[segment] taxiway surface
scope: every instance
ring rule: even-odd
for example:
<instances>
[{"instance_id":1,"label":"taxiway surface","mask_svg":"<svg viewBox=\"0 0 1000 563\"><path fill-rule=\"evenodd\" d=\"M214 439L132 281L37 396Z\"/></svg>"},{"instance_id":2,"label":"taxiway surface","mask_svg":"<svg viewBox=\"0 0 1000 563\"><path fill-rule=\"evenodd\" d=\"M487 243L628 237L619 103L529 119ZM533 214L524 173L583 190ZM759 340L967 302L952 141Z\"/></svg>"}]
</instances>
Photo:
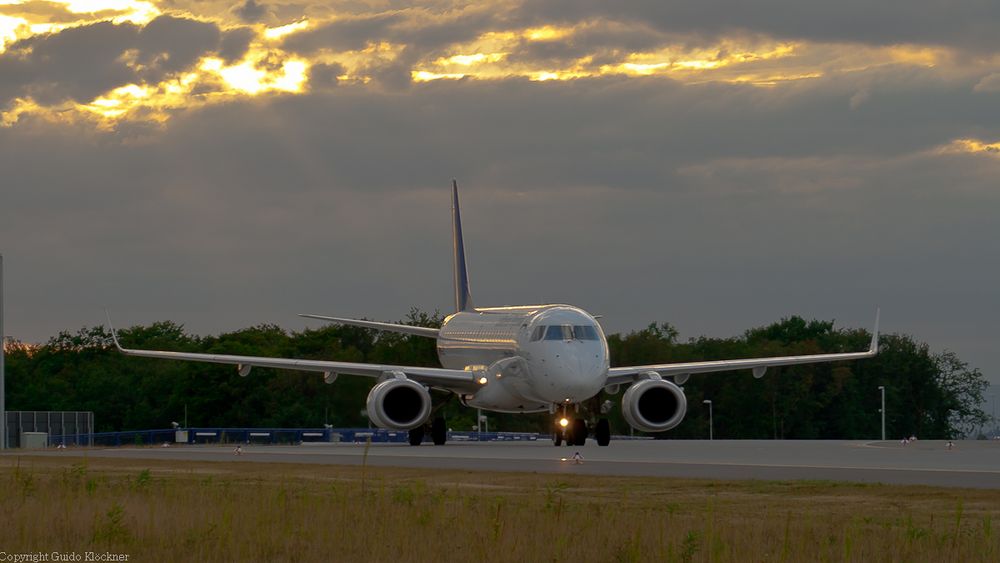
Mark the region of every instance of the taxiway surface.
<instances>
[{"instance_id":1,"label":"taxiway surface","mask_svg":"<svg viewBox=\"0 0 1000 563\"><path fill-rule=\"evenodd\" d=\"M950 450L943 441L919 441L904 446L894 442L834 441L699 441L677 440L613 441L610 447L601 448L591 441L581 447L556 447L542 440L535 442L449 442L446 446L386 444L372 444L368 449L368 465L437 469L446 469L682 478L785 480L823 480L984 488L1000 488L1000 442L960 441ZM362 444L339 443L292 446L244 446L242 455L235 459L259 462L361 465L367 448ZM116 458L216 461L234 461L233 446L197 446L175 445L168 447L128 447L101 449L74 449L21 452L26 455L111 457ZM580 452L583 463L574 463L573 453Z\"/></svg>"}]
</instances>

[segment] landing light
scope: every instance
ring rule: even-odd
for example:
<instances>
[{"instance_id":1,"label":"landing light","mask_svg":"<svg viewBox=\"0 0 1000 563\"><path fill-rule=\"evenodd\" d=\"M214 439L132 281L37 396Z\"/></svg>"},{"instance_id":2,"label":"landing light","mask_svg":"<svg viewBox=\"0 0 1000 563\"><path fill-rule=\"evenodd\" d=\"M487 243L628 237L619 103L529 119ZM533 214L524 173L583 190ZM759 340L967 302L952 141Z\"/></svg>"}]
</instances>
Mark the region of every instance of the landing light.
<instances>
[{"instance_id":1,"label":"landing light","mask_svg":"<svg viewBox=\"0 0 1000 563\"><path fill-rule=\"evenodd\" d=\"M565 428L566 427L568 426L569 422L567 418L564 417L559 420L559 422L560 426Z\"/></svg>"},{"instance_id":2,"label":"landing light","mask_svg":"<svg viewBox=\"0 0 1000 563\"><path fill-rule=\"evenodd\" d=\"M487 377L483 376L478 380L479 384L484 385L488 382Z\"/></svg>"}]
</instances>

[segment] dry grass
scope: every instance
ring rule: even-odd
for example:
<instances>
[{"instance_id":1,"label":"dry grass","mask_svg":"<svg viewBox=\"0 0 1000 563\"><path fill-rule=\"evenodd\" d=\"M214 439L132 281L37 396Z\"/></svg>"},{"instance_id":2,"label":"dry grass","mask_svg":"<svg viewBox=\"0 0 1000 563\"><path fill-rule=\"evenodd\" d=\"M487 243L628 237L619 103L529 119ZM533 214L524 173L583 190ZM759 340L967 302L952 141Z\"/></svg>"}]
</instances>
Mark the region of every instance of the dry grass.
<instances>
[{"instance_id":1,"label":"dry grass","mask_svg":"<svg viewBox=\"0 0 1000 563\"><path fill-rule=\"evenodd\" d=\"M1000 491L809 482L736 482L570 476L254 463L235 460L223 463L9 457L0 460L0 552L105 551L129 554L132 561L595 561L997 561L1000 557Z\"/></svg>"}]
</instances>

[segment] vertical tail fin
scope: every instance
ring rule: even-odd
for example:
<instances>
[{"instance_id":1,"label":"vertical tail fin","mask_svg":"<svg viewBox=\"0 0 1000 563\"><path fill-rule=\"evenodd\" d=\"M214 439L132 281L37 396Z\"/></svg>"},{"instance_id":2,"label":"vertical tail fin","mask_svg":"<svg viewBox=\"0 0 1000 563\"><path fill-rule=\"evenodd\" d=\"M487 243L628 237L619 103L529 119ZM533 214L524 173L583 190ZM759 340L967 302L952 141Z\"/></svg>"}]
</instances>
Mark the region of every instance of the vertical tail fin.
<instances>
[{"instance_id":1,"label":"vertical tail fin","mask_svg":"<svg viewBox=\"0 0 1000 563\"><path fill-rule=\"evenodd\" d=\"M470 289L469 278L466 263L464 243L461 224L458 194L457 181L453 180L453 239L454 261L454 283L456 312L474 310Z\"/></svg>"}]
</instances>

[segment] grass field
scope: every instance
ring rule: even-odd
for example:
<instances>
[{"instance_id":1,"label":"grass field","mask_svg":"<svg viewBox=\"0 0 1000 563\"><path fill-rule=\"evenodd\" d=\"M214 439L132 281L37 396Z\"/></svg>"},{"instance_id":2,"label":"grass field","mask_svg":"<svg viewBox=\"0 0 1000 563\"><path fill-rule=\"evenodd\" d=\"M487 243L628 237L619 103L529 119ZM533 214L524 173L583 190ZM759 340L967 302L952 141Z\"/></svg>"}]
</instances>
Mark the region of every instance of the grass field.
<instances>
[{"instance_id":1,"label":"grass field","mask_svg":"<svg viewBox=\"0 0 1000 563\"><path fill-rule=\"evenodd\" d=\"M38 457L0 458L0 551L7 553L93 552L129 554L128 561L574 561L1000 561L1000 491L817 482L709 481L426 470L232 462L178 462Z\"/></svg>"}]
</instances>

